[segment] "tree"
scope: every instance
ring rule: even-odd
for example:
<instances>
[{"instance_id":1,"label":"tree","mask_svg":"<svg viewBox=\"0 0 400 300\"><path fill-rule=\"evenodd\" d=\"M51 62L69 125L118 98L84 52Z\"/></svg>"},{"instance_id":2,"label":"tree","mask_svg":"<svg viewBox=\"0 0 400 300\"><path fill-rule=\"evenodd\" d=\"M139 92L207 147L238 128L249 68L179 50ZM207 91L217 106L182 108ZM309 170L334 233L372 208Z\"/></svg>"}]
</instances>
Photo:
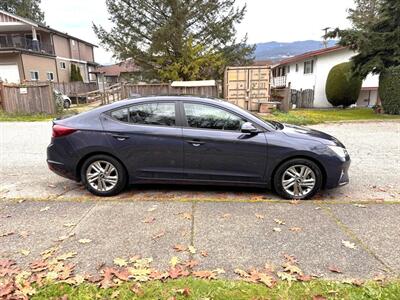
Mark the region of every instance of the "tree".
<instances>
[{"instance_id":1,"label":"tree","mask_svg":"<svg viewBox=\"0 0 400 300\"><path fill-rule=\"evenodd\" d=\"M233 0L106 0L107 5L113 27L109 32L101 26L93 25L94 31L107 50L111 50L116 58L122 60L132 58L135 62L148 76L161 79L165 81L172 80L208 79L212 76L218 79L222 76L225 65L251 62L254 48L246 44L247 38L237 42L235 38L236 32L235 27L243 18L247 7L235 8Z\"/></svg>"},{"instance_id":2,"label":"tree","mask_svg":"<svg viewBox=\"0 0 400 300\"><path fill-rule=\"evenodd\" d=\"M385 113L392 114L400 114L400 66L394 67L388 69L381 73L379 80L379 94L382 99L382 105Z\"/></svg>"},{"instance_id":3,"label":"tree","mask_svg":"<svg viewBox=\"0 0 400 300\"><path fill-rule=\"evenodd\" d=\"M366 17L363 22L355 23L352 28L344 30L337 28L326 35L331 38L340 37L339 44L350 48L358 53L352 59L353 63L353 71L364 78L370 73L379 74L391 67L399 66L400 62L400 0L382 0L377 3L379 3L375 18ZM349 15L355 20L360 20L356 15ZM359 9L360 13L363 9Z\"/></svg>"},{"instance_id":4,"label":"tree","mask_svg":"<svg viewBox=\"0 0 400 300\"><path fill-rule=\"evenodd\" d=\"M353 27L360 30L370 28L379 16L379 10L382 4L382 0L354 0L356 5L355 9L349 9L349 14L348 18L352 23Z\"/></svg>"},{"instance_id":5,"label":"tree","mask_svg":"<svg viewBox=\"0 0 400 300\"><path fill-rule=\"evenodd\" d=\"M352 67L350 62L346 62L337 65L333 67L330 71L328 75L325 89L327 98L330 103L334 106L343 106L344 108L356 103L361 89L362 83L362 79L359 77L354 75L351 69Z\"/></svg>"},{"instance_id":6,"label":"tree","mask_svg":"<svg viewBox=\"0 0 400 300\"><path fill-rule=\"evenodd\" d=\"M0 0L0 9L8 12L34 21L40 23L44 23L44 12L40 8L41 0Z\"/></svg>"},{"instance_id":7,"label":"tree","mask_svg":"<svg viewBox=\"0 0 400 300\"><path fill-rule=\"evenodd\" d=\"M79 81L83 81L83 78L80 71L80 68L74 64L71 64L71 68L70 81L73 82Z\"/></svg>"}]
</instances>

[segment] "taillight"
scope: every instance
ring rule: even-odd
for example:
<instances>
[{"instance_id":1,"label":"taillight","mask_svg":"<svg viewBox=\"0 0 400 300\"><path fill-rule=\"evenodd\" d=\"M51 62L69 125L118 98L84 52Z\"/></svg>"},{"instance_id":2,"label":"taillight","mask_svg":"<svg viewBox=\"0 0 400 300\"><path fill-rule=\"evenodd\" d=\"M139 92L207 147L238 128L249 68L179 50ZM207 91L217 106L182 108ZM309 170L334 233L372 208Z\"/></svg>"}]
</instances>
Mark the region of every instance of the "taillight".
<instances>
[{"instance_id":1,"label":"taillight","mask_svg":"<svg viewBox=\"0 0 400 300\"><path fill-rule=\"evenodd\" d=\"M52 137L59 137L68 135L78 130L76 129L75 129L67 127L60 125L54 125L53 128L52 133Z\"/></svg>"}]
</instances>

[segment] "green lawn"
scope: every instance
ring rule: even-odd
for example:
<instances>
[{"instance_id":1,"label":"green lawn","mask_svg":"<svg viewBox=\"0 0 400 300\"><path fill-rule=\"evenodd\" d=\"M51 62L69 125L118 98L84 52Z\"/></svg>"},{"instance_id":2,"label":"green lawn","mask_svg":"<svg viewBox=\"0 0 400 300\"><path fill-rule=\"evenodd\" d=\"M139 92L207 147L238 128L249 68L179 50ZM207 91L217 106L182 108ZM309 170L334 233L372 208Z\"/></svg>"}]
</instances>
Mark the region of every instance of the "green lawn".
<instances>
[{"instance_id":1,"label":"green lawn","mask_svg":"<svg viewBox=\"0 0 400 300\"><path fill-rule=\"evenodd\" d=\"M66 115L72 115L78 113L78 111L73 109L68 109L70 110L64 110L63 113L59 114L52 115L46 114L12 114L6 113L2 110L0 110L0 122L35 122L46 121L50 121L56 118Z\"/></svg>"},{"instance_id":2,"label":"green lawn","mask_svg":"<svg viewBox=\"0 0 400 300\"><path fill-rule=\"evenodd\" d=\"M139 285L139 287L132 282L123 284L118 287L106 289L102 289L92 284L82 284L77 287L73 287L66 284L54 284L38 289L32 299L78 299L80 300L93 299L211 299L217 300L219 299L285 299L289 300L302 299L311 299L315 296L322 297L314 299L376 299L395 300L399 299L400 291L400 282L396 281L384 284L377 283L372 281L359 286L352 284L318 280L307 282L281 282L271 289L261 284L253 284L240 281L214 280L205 280L189 278L170 280L164 282L158 281L154 281Z\"/></svg>"},{"instance_id":3,"label":"green lawn","mask_svg":"<svg viewBox=\"0 0 400 300\"><path fill-rule=\"evenodd\" d=\"M302 109L292 110L288 113L284 113L279 111L276 111L268 115L262 115L263 118L267 120L271 120L298 125L306 125L317 124L326 122L349 121L381 120L400 120L400 116L398 115L375 114L373 110L368 108L352 108L348 109Z\"/></svg>"}]
</instances>

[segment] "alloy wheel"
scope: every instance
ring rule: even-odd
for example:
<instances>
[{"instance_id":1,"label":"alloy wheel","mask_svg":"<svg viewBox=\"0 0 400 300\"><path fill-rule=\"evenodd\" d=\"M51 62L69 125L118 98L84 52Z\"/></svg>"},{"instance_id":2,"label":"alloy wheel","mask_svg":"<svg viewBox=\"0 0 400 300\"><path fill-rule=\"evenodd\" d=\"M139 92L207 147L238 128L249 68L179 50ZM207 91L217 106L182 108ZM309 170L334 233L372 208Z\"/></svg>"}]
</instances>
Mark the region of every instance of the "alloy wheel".
<instances>
[{"instance_id":1,"label":"alloy wheel","mask_svg":"<svg viewBox=\"0 0 400 300\"><path fill-rule=\"evenodd\" d=\"M107 161L102 160L98 160L91 163L86 171L86 179L90 186L94 189L100 192L106 192L112 190L116 186L118 182L118 178L119 174L115 166L111 163Z\"/></svg>"},{"instance_id":2,"label":"alloy wheel","mask_svg":"<svg viewBox=\"0 0 400 300\"><path fill-rule=\"evenodd\" d=\"M283 173L282 178L282 187L289 195L297 197L304 197L308 195L314 188L316 183L316 179L315 172L309 167L305 165L299 165L295 165L290 167Z\"/></svg>"}]
</instances>

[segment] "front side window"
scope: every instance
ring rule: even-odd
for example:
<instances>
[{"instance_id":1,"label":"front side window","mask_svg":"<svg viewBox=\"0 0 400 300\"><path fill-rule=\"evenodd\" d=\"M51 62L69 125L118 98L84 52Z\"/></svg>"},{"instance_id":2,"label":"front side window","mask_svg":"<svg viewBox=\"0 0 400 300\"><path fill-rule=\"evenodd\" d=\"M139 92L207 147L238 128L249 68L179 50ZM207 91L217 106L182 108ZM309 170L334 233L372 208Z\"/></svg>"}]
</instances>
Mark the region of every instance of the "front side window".
<instances>
[{"instance_id":1,"label":"front side window","mask_svg":"<svg viewBox=\"0 0 400 300\"><path fill-rule=\"evenodd\" d=\"M246 122L246 120L236 115L221 109L212 106L201 104L188 103L184 103L184 107L185 113L189 127L207 129L227 130L236 131L240 131L242 124Z\"/></svg>"},{"instance_id":2,"label":"front side window","mask_svg":"<svg viewBox=\"0 0 400 300\"><path fill-rule=\"evenodd\" d=\"M127 122L129 121L128 116L128 110L127 108L123 108L123 109L116 110L111 112L110 114L112 118L122 122Z\"/></svg>"}]
</instances>

